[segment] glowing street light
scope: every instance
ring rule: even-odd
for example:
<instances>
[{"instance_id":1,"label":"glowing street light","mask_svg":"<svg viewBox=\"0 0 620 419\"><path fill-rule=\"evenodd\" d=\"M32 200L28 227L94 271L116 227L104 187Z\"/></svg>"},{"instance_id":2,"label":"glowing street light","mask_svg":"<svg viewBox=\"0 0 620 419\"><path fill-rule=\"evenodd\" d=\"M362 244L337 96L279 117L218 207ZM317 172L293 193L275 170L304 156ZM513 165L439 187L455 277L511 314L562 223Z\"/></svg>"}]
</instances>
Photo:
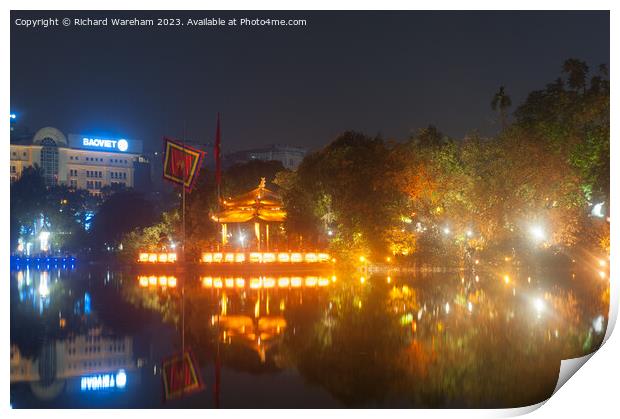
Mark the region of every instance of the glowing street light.
<instances>
[{"instance_id":1,"label":"glowing street light","mask_svg":"<svg viewBox=\"0 0 620 419\"><path fill-rule=\"evenodd\" d=\"M539 319L541 317L542 313L545 309L545 305L544 301L540 298L536 298L533 303L537 316Z\"/></svg>"},{"instance_id":2,"label":"glowing street light","mask_svg":"<svg viewBox=\"0 0 620 419\"><path fill-rule=\"evenodd\" d=\"M540 226L536 225L531 227L530 232L533 238L536 242L540 242L544 240L545 240L545 233L544 229Z\"/></svg>"},{"instance_id":3,"label":"glowing street light","mask_svg":"<svg viewBox=\"0 0 620 419\"><path fill-rule=\"evenodd\" d=\"M41 231L39 235L40 245L41 251L45 252L49 250L49 242L50 232L48 231Z\"/></svg>"},{"instance_id":4,"label":"glowing street light","mask_svg":"<svg viewBox=\"0 0 620 419\"><path fill-rule=\"evenodd\" d=\"M605 214L603 210L604 203L598 203L594 205L591 212L591 215L598 218L604 218Z\"/></svg>"},{"instance_id":5,"label":"glowing street light","mask_svg":"<svg viewBox=\"0 0 620 419\"><path fill-rule=\"evenodd\" d=\"M603 330L604 326L604 317L601 315L600 315L594 319L592 325L595 332L600 334Z\"/></svg>"},{"instance_id":6,"label":"glowing street light","mask_svg":"<svg viewBox=\"0 0 620 419\"><path fill-rule=\"evenodd\" d=\"M446 235L450 234L450 229L448 227L444 227L443 229L443 233Z\"/></svg>"},{"instance_id":7,"label":"glowing street light","mask_svg":"<svg viewBox=\"0 0 620 419\"><path fill-rule=\"evenodd\" d=\"M466 232L466 236L470 238L473 237L473 232L471 230L467 230Z\"/></svg>"}]
</instances>

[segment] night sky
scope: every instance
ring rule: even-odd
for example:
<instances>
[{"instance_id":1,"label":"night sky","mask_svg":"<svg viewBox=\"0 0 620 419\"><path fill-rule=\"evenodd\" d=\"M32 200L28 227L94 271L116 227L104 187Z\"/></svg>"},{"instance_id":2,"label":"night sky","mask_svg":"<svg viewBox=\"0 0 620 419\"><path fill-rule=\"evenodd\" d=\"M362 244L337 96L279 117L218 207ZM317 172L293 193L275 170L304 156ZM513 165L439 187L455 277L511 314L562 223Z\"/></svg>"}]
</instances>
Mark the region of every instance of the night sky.
<instances>
[{"instance_id":1,"label":"night sky","mask_svg":"<svg viewBox=\"0 0 620 419\"><path fill-rule=\"evenodd\" d=\"M188 139L200 142L212 142L217 111L222 113L224 152L278 143L315 148L325 145L343 131L351 129L395 139L406 139L411 132L432 123L446 134L458 138L475 129L484 134L493 134L498 128L489 104L499 85L505 84L515 108L531 90L542 88L560 75L562 62L570 57L586 60L592 69L610 61L609 12L259 12L192 12L11 12L11 111L17 113L19 124L34 130L50 124L67 133L116 136L143 140L146 149L160 148L162 135L181 136L186 125ZM274 27L122 28L116 27L27 29L14 26L15 18L72 17L80 16L101 17L232 17L258 16L308 19L307 27Z\"/></svg>"}]
</instances>

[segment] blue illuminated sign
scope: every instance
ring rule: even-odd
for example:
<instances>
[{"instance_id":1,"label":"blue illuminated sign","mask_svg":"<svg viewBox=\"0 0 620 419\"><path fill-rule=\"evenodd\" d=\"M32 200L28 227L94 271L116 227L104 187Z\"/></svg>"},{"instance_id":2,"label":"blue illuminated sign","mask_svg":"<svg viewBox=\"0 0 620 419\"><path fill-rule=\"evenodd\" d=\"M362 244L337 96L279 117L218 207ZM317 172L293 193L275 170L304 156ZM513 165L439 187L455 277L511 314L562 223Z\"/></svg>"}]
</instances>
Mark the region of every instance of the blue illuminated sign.
<instances>
[{"instance_id":1,"label":"blue illuminated sign","mask_svg":"<svg viewBox=\"0 0 620 419\"><path fill-rule=\"evenodd\" d=\"M84 137L82 140L82 145L86 147L104 148L106 149L117 150L122 152L127 151L128 147L128 142L124 139L115 140L111 139L107 139L93 138Z\"/></svg>"},{"instance_id":2,"label":"blue illuminated sign","mask_svg":"<svg viewBox=\"0 0 620 419\"><path fill-rule=\"evenodd\" d=\"M89 150L126 153L142 153L142 142L138 140L128 140L124 138L117 138L103 137L91 135L81 135L69 134L69 145L74 148Z\"/></svg>"},{"instance_id":3,"label":"blue illuminated sign","mask_svg":"<svg viewBox=\"0 0 620 419\"><path fill-rule=\"evenodd\" d=\"M122 389L126 386L127 378L125 371L121 369L116 374L110 373L81 377L81 383L80 387L81 391L95 391L115 389Z\"/></svg>"}]
</instances>

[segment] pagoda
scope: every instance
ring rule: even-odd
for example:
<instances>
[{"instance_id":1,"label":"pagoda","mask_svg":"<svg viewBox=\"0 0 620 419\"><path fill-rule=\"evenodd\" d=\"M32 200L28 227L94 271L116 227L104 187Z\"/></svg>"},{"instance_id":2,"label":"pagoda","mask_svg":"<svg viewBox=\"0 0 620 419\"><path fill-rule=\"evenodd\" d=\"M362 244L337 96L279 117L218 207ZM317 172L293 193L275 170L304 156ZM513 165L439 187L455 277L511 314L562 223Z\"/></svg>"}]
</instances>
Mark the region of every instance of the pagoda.
<instances>
[{"instance_id":1,"label":"pagoda","mask_svg":"<svg viewBox=\"0 0 620 419\"><path fill-rule=\"evenodd\" d=\"M221 201L221 209L211 216L212 220L221 224L221 243L224 248L228 243L228 232L229 224L253 224L254 235L256 239L257 250L269 250L270 242L270 225L284 222L286 215L282 199L278 194L266 187L266 181L263 176L257 188L250 191L234 197L230 197ZM242 245L245 238L242 236Z\"/></svg>"}]
</instances>

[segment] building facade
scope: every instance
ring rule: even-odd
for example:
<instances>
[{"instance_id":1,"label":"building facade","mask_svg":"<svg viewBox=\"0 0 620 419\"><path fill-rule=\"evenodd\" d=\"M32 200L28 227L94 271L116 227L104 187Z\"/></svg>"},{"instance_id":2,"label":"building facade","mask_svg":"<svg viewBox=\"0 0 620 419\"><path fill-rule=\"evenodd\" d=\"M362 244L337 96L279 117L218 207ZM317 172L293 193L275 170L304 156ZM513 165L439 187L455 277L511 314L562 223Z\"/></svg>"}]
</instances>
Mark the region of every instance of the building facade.
<instances>
[{"instance_id":1,"label":"building facade","mask_svg":"<svg viewBox=\"0 0 620 419\"><path fill-rule=\"evenodd\" d=\"M252 160L273 161L280 161L285 168L291 170L295 170L299 165L308 151L304 148L285 145L272 145L267 147L248 150L239 151L226 155L225 158L226 165L229 166L240 163L244 163Z\"/></svg>"},{"instance_id":2,"label":"building facade","mask_svg":"<svg viewBox=\"0 0 620 419\"><path fill-rule=\"evenodd\" d=\"M41 128L35 135L30 143L26 142L12 143L10 147L10 171L11 181L17 180L25 168L37 165L42 169L46 185L65 185L72 188L85 189L95 195L100 194L102 187L115 185L130 187L134 187L136 182L136 166L141 166L148 163L142 155L142 143L138 141L122 139L113 139L70 134L68 138L58 129L51 127Z\"/></svg>"}]
</instances>

